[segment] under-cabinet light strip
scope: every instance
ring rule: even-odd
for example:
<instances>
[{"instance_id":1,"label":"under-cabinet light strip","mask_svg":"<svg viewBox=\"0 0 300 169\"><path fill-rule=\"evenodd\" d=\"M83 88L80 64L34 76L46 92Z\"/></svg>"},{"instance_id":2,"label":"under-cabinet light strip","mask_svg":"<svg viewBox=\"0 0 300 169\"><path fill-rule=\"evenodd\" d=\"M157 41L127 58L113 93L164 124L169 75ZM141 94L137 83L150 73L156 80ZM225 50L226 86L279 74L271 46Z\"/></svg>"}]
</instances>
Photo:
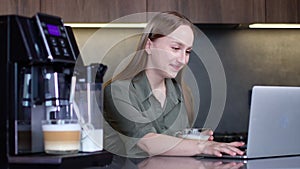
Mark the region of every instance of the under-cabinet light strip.
<instances>
[{"instance_id":1,"label":"under-cabinet light strip","mask_svg":"<svg viewBox=\"0 0 300 169\"><path fill-rule=\"evenodd\" d=\"M146 27L146 23L65 23L66 26L69 26L73 28L144 28Z\"/></svg>"},{"instance_id":2,"label":"under-cabinet light strip","mask_svg":"<svg viewBox=\"0 0 300 169\"><path fill-rule=\"evenodd\" d=\"M145 28L147 23L65 23L66 26L70 26L74 28ZM249 28L295 28L300 28L300 24L280 24L262 23L254 23L256 24L251 24L250 23Z\"/></svg>"},{"instance_id":3,"label":"under-cabinet light strip","mask_svg":"<svg viewBox=\"0 0 300 169\"><path fill-rule=\"evenodd\" d=\"M258 24L251 24L250 23L249 28L292 28L297 29L295 28L300 28L300 24L274 24L268 23L260 24L256 23Z\"/></svg>"}]
</instances>

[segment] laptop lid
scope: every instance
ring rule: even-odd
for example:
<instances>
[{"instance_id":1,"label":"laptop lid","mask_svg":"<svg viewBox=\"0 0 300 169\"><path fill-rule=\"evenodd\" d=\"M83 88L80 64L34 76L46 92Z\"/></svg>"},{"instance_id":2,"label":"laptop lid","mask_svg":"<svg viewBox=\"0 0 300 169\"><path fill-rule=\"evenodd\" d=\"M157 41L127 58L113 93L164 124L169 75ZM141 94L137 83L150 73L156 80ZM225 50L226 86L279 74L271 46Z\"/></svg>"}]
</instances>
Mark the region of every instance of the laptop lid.
<instances>
[{"instance_id":1,"label":"laptop lid","mask_svg":"<svg viewBox=\"0 0 300 169\"><path fill-rule=\"evenodd\" d=\"M300 156L295 156L291 157L287 157L273 158L269 158L261 160L248 160L244 166L243 167L247 169L299 169L300 167Z\"/></svg>"},{"instance_id":2,"label":"laptop lid","mask_svg":"<svg viewBox=\"0 0 300 169\"><path fill-rule=\"evenodd\" d=\"M252 92L250 112L248 133L247 150L247 158L251 158L272 157L281 156L300 155L300 131L299 133L300 125L300 87L276 86L254 86Z\"/></svg>"}]
</instances>

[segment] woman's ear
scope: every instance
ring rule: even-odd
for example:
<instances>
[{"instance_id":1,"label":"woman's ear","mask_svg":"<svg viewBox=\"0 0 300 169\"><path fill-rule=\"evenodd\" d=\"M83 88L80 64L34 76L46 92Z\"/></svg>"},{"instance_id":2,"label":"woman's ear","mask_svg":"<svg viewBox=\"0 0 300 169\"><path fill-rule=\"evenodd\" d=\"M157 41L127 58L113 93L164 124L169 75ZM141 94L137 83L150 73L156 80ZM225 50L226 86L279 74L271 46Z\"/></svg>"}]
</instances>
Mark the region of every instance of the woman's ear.
<instances>
[{"instance_id":1,"label":"woman's ear","mask_svg":"<svg viewBox=\"0 0 300 169\"><path fill-rule=\"evenodd\" d=\"M148 55L151 55L151 50L152 42L148 37L145 47L145 51L146 51Z\"/></svg>"}]
</instances>

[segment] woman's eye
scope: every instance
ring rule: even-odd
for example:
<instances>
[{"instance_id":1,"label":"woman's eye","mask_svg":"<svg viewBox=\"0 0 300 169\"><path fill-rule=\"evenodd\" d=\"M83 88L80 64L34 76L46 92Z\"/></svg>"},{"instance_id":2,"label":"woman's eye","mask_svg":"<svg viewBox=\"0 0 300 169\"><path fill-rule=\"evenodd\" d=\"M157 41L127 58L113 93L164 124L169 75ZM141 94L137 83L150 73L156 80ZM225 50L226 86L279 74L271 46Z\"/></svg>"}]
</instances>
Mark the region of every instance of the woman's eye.
<instances>
[{"instance_id":1,"label":"woman's eye","mask_svg":"<svg viewBox=\"0 0 300 169\"><path fill-rule=\"evenodd\" d=\"M190 54L192 52L190 51L186 51L187 54Z\"/></svg>"},{"instance_id":2,"label":"woman's eye","mask_svg":"<svg viewBox=\"0 0 300 169\"><path fill-rule=\"evenodd\" d=\"M172 47L173 50L180 50L180 48L178 47Z\"/></svg>"}]
</instances>

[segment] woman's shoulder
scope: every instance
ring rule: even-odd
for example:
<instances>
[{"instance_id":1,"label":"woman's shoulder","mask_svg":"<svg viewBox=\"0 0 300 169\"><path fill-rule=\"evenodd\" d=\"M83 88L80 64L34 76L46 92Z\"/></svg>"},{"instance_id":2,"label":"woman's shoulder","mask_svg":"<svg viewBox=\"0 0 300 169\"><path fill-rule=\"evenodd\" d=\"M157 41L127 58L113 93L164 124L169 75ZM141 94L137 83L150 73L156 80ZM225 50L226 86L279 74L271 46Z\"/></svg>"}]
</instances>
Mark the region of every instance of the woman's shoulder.
<instances>
[{"instance_id":1,"label":"woman's shoulder","mask_svg":"<svg viewBox=\"0 0 300 169\"><path fill-rule=\"evenodd\" d=\"M129 91L129 87L131 82L130 80L117 80L115 81L114 81L110 83L104 87L104 92L105 94L109 94L120 95L118 94L126 93L126 91Z\"/></svg>"},{"instance_id":2,"label":"woman's shoulder","mask_svg":"<svg viewBox=\"0 0 300 169\"><path fill-rule=\"evenodd\" d=\"M132 90L136 88L136 86L145 86L146 81L147 81L145 73L142 72L138 74L137 75L130 79L120 80L115 80L110 83L108 84L110 85L106 85L105 89L121 90L125 91L123 90L129 91L130 88Z\"/></svg>"},{"instance_id":3,"label":"woman's shoulder","mask_svg":"<svg viewBox=\"0 0 300 169\"><path fill-rule=\"evenodd\" d=\"M136 92L134 90L131 86L132 86L131 80L116 80L108 85L104 88L104 92L103 96L107 103L108 102L112 102L115 104L119 103L117 102L128 103L132 103L132 99L137 97L135 97Z\"/></svg>"},{"instance_id":4,"label":"woman's shoulder","mask_svg":"<svg viewBox=\"0 0 300 169\"><path fill-rule=\"evenodd\" d=\"M131 82L131 80L129 79L127 80L118 80L114 81L109 85L113 86L120 87L128 86Z\"/></svg>"}]
</instances>

